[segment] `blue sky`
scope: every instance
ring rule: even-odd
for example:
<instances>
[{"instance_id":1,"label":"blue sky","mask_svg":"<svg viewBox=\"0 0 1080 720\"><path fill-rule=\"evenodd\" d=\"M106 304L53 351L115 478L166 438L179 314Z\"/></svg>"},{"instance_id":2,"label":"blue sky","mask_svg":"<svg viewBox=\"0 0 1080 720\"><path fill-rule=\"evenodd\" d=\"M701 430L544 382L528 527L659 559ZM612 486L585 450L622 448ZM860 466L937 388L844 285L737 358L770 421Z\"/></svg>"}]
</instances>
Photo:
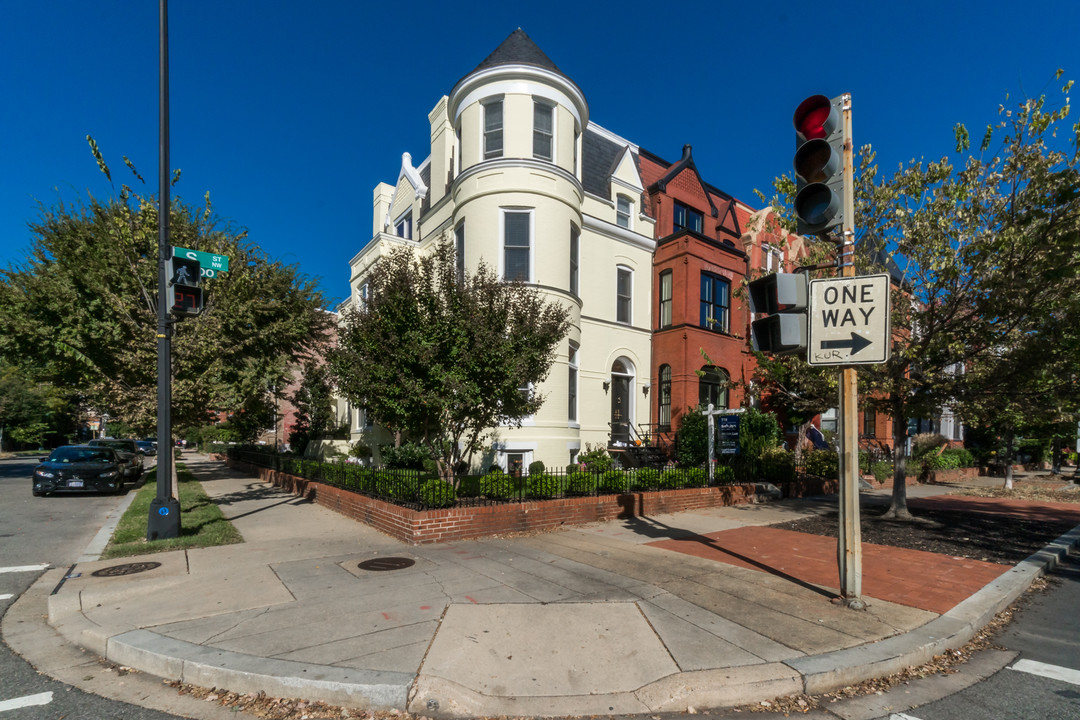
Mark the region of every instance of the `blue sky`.
<instances>
[{"instance_id":1,"label":"blue sky","mask_svg":"<svg viewBox=\"0 0 1080 720\"><path fill-rule=\"evenodd\" d=\"M935 159L952 152L952 125L963 121L978 139L1006 96L1056 94L1065 79L1080 77L1080 1L884 2L648 2L436 3L423 0L395 3L336 0L173 0L170 5L171 165L183 172L173 194L197 205L208 190L219 214L241 228L268 253L317 278L330 304L348 294L348 261L371 237L372 188L380 181L395 182L404 150L418 163L428 154L430 108L519 26L585 91L593 121L672 162L688 142L707 181L757 208L754 188L767 190L773 177L789 171L793 147L792 112L806 95L852 93L854 143L874 145L883 170L917 157ZM158 3L153 0L0 0L0 121L4 167L0 177L0 265L19 262L31 241L28 225L38 217L38 201L48 206L113 193L91 156L84 136L94 135L118 182L133 180L120 159L127 154L147 181L143 193L157 194ZM804 17L809 11L829 19L813 30ZM1061 83L1052 79L1058 67L1066 71Z\"/></svg>"}]
</instances>

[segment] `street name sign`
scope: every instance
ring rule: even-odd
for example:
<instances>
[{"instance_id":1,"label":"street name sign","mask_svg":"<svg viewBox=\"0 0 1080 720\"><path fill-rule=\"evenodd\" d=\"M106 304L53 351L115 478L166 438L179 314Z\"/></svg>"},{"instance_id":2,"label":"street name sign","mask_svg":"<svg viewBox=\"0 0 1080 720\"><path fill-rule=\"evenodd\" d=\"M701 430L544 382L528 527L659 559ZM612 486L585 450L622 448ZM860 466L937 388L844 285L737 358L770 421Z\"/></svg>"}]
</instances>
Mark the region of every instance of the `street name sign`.
<instances>
[{"instance_id":1,"label":"street name sign","mask_svg":"<svg viewBox=\"0 0 1080 720\"><path fill-rule=\"evenodd\" d=\"M229 268L229 257L174 246L173 250L174 256L184 257L189 259L196 260L200 263L201 276L213 278L217 272L227 272Z\"/></svg>"},{"instance_id":2,"label":"street name sign","mask_svg":"<svg viewBox=\"0 0 1080 720\"><path fill-rule=\"evenodd\" d=\"M883 363L889 359L891 345L890 322L890 276L886 274L811 280L808 302L809 317L807 358L810 365L847 365Z\"/></svg>"}]
</instances>

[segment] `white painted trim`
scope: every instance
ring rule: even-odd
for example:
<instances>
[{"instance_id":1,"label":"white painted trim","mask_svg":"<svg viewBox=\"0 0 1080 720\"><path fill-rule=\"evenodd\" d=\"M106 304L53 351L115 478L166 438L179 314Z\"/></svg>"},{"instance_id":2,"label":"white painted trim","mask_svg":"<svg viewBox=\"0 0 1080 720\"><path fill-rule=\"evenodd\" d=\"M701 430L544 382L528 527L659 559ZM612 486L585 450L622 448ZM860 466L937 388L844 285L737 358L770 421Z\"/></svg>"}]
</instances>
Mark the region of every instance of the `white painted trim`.
<instances>
[{"instance_id":1,"label":"white painted trim","mask_svg":"<svg viewBox=\"0 0 1080 720\"><path fill-rule=\"evenodd\" d=\"M635 273L634 268L624 264L616 264L616 305L614 317L616 318L616 323L633 326L634 314L633 310L634 300L634 279ZM629 319L625 322L618 319L618 304L619 300L618 279L620 270L624 270L629 273L629 285L630 289L629 304Z\"/></svg>"},{"instance_id":2,"label":"white painted trim","mask_svg":"<svg viewBox=\"0 0 1080 720\"><path fill-rule=\"evenodd\" d=\"M527 213L529 217L529 269L528 278L524 281L530 284L535 284L535 247L536 243L535 226L535 207L523 207L507 206L499 208L499 242L498 275L499 279L505 279L506 272L505 263L505 217L507 213Z\"/></svg>"},{"instance_id":3,"label":"white painted trim","mask_svg":"<svg viewBox=\"0 0 1080 720\"><path fill-rule=\"evenodd\" d=\"M655 250L656 245L654 239L620 227L615 224L583 213L583 229L591 231L631 245L637 248L645 250L651 253Z\"/></svg>"},{"instance_id":4,"label":"white painted trim","mask_svg":"<svg viewBox=\"0 0 1080 720\"><path fill-rule=\"evenodd\" d=\"M568 109L573 115L579 127L588 125L588 105L582 92L573 82L564 76L545 69L527 65L498 65L475 73L462 80L450 93L448 104L448 116L452 118L452 124L457 125L463 109L494 94L522 94L543 97Z\"/></svg>"},{"instance_id":5,"label":"white painted trim","mask_svg":"<svg viewBox=\"0 0 1080 720\"><path fill-rule=\"evenodd\" d=\"M588 124L587 129L592 131L604 138L619 145L629 147L634 154L640 154L640 149L638 145L629 141L622 137L590 121Z\"/></svg>"}]
</instances>

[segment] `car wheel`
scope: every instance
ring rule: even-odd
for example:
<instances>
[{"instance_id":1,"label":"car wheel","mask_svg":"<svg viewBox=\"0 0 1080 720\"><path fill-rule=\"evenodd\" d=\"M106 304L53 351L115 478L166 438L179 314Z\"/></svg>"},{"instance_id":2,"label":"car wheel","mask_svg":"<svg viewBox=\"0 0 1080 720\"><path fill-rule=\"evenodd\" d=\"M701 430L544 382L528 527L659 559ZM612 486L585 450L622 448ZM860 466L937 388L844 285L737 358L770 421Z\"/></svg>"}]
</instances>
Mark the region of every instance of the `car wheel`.
<instances>
[{"instance_id":1,"label":"car wheel","mask_svg":"<svg viewBox=\"0 0 1080 720\"><path fill-rule=\"evenodd\" d=\"M33 490L32 493L34 497L43 497L47 494L45 492L36 490Z\"/></svg>"}]
</instances>

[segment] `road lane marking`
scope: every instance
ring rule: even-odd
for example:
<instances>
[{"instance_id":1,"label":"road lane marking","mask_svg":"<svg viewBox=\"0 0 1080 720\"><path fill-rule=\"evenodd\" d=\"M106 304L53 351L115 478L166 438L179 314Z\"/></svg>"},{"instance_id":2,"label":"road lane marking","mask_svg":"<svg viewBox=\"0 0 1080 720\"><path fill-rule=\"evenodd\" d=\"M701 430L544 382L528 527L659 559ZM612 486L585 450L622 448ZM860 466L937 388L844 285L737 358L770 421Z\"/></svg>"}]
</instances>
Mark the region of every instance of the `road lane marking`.
<instances>
[{"instance_id":1,"label":"road lane marking","mask_svg":"<svg viewBox=\"0 0 1080 720\"><path fill-rule=\"evenodd\" d=\"M1058 680L1076 685L1080 685L1080 670L1038 662L1031 660L1023 659L1014 664L1011 669L1036 675Z\"/></svg>"},{"instance_id":2,"label":"road lane marking","mask_svg":"<svg viewBox=\"0 0 1080 720\"><path fill-rule=\"evenodd\" d=\"M17 566L4 567L0 567L0 574L5 573L28 572L41 571L49 568L49 564L41 564L37 565Z\"/></svg>"},{"instance_id":3,"label":"road lane marking","mask_svg":"<svg viewBox=\"0 0 1080 720\"><path fill-rule=\"evenodd\" d=\"M889 716L888 720L918 720L920 719L906 714L898 713L894 713Z\"/></svg>"},{"instance_id":4,"label":"road lane marking","mask_svg":"<svg viewBox=\"0 0 1080 720\"><path fill-rule=\"evenodd\" d=\"M25 696L4 701L0 701L0 712L32 706L45 705L51 702L53 698L53 691L33 695Z\"/></svg>"},{"instance_id":5,"label":"road lane marking","mask_svg":"<svg viewBox=\"0 0 1080 720\"><path fill-rule=\"evenodd\" d=\"M11 594L0 594L0 601L11 599L15 595Z\"/></svg>"}]
</instances>

